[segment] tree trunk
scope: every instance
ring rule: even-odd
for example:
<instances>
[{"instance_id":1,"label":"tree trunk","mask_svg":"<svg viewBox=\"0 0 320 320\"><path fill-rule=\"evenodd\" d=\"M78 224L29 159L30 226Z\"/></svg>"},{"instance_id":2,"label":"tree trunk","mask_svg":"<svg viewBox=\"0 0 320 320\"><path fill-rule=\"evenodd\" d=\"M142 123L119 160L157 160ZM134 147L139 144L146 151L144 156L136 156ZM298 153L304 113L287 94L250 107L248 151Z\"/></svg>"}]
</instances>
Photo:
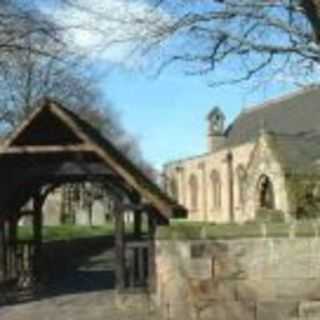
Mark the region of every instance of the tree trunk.
<instances>
[{"instance_id":1,"label":"tree trunk","mask_svg":"<svg viewBox=\"0 0 320 320\"><path fill-rule=\"evenodd\" d=\"M301 0L301 5L304 10L306 16L310 23L313 30L315 41L320 44L320 0Z\"/></svg>"}]
</instances>

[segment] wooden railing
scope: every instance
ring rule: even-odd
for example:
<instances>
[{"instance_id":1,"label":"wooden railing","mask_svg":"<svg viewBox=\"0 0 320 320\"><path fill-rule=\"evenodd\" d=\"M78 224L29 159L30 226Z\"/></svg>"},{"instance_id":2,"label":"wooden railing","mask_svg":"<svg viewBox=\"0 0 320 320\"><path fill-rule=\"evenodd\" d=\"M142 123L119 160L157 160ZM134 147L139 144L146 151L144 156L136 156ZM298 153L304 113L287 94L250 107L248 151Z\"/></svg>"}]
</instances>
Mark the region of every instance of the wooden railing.
<instances>
[{"instance_id":1,"label":"wooden railing","mask_svg":"<svg viewBox=\"0 0 320 320\"><path fill-rule=\"evenodd\" d=\"M149 283L149 243L146 241L138 241L136 242L128 242L126 245L126 252L125 256L126 260L126 287L130 289L142 288L146 288Z\"/></svg>"},{"instance_id":2,"label":"wooden railing","mask_svg":"<svg viewBox=\"0 0 320 320\"><path fill-rule=\"evenodd\" d=\"M16 241L16 242L8 244L5 253L3 267L3 276L2 274L3 281L9 281L16 280L18 286L24 287L29 285L32 281L34 264L34 252L35 246L33 241Z\"/></svg>"}]
</instances>

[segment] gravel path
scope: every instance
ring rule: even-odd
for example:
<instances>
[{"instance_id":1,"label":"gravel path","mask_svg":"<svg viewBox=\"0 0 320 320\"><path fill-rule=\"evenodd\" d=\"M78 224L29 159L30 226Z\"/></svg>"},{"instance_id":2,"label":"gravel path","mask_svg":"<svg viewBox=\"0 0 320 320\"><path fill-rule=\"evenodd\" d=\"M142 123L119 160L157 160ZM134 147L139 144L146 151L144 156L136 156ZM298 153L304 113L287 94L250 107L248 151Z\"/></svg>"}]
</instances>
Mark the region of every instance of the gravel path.
<instances>
[{"instance_id":1,"label":"gravel path","mask_svg":"<svg viewBox=\"0 0 320 320\"><path fill-rule=\"evenodd\" d=\"M131 309L122 311L115 307L114 292L110 291L106 291L104 292L96 292L61 296L13 306L5 306L0 308L0 319L3 320L143 320L156 319L154 314L148 311L148 306L146 306L145 310L137 309Z\"/></svg>"}]
</instances>

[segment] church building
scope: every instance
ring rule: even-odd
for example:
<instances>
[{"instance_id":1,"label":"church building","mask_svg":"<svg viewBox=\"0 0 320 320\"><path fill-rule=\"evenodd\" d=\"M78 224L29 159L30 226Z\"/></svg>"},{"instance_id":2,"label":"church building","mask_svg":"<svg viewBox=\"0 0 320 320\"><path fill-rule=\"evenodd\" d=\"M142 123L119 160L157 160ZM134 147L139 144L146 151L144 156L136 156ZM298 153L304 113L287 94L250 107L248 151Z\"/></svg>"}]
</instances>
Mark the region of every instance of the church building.
<instances>
[{"instance_id":1,"label":"church building","mask_svg":"<svg viewBox=\"0 0 320 320\"><path fill-rule=\"evenodd\" d=\"M208 115L208 152L202 155L171 162L165 165L164 176L166 191L182 205L188 209L188 219L198 221L227 222L242 222L256 219L261 212L282 215L285 220L305 216L316 215L320 201L320 87L312 86L295 92L241 112L234 122L225 128L225 116L222 110L216 106Z\"/></svg>"}]
</instances>

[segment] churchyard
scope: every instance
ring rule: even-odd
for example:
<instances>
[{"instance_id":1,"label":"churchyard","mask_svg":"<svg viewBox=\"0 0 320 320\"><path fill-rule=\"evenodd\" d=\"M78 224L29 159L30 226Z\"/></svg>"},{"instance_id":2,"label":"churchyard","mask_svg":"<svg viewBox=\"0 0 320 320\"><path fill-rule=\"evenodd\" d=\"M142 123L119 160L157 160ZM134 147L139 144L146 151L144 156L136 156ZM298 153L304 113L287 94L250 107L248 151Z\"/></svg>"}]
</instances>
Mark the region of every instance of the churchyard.
<instances>
[{"instance_id":1,"label":"churchyard","mask_svg":"<svg viewBox=\"0 0 320 320\"><path fill-rule=\"evenodd\" d=\"M225 221L207 220L210 204L207 200L209 185L202 184L203 189L200 193L194 171L191 176L190 190L173 188L174 194L161 188L87 123L55 101L46 100L11 137L0 152L0 173L4 179L0 184L0 208L3 215L0 221L0 290L0 320L19 320L26 317L37 319L104 319L107 314L112 319L144 319L227 320L307 320L320 318L319 293L320 282L319 255L319 243L320 224L317 218L317 192L304 209L299 205L295 215L277 207L284 189L273 187L272 180L259 171L268 169L275 177L279 166L275 164L276 157L254 170L256 185L250 201L255 207L254 216L247 220L239 203L244 195L235 187L245 187L244 182L237 186L233 178L233 159L228 153L227 164L230 201L221 202L225 197L215 174L213 181L215 201L211 216L218 217L222 202L230 207L223 212ZM90 188L71 188L62 207L56 200L65 192L61 185L77 183L91 185L96 182L111 201L111 218L103 204L101 193L90 192ZM302 200L310 199L310 186L317 190L314 180L300 180ZM263 147L270 137L263 132L255 154ZM192 207L187 208L180 203L189 199L185 195L191 195ZM204 173L205 166L192 166L192 170L199 169ZM206 211L199 208L200 199ZM175 174L183 172L175 169Z\"/></svg>"},{"instance_id":2,"label":"churchyard","mask_svg":"<svg viewBox=\"0 0 320 320\"><path fill-rule=\"evenodd\" d=\"M43 227L43 241L46 242L61 240L68 240L88 238L103 236L109 236L113 235L114 231L114 224L106 224L103 226L87 226L69 225L51 226L47 226ZM32 227L28 226L20 226L18 229L18 238L21 240L31 240L33 232Z\"/></svg>"}]
</instances>

